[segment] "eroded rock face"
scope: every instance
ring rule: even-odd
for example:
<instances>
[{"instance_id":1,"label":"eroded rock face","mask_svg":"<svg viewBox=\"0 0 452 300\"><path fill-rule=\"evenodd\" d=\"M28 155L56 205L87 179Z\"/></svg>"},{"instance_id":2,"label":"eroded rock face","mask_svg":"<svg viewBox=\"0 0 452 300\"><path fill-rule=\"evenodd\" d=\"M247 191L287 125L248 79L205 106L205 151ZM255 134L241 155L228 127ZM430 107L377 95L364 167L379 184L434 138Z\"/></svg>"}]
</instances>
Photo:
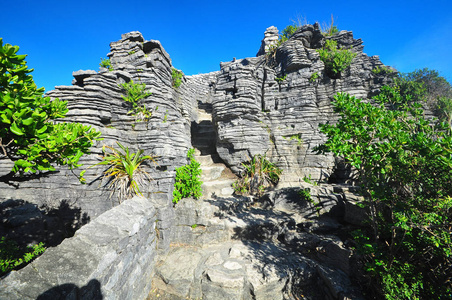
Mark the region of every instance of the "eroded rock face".
<instances>
[{"instance_id":1,"label":"eroded rock face","mask_svg":"<svg viewBox=\"0 0 452 300\"><path fill-rule=\"evenodd\" d=\"M277 28L275 26L271 26L266 29L264 36L265 36L261 43L261 46L256 56L265 55L265 54L271 46L276 44L278 40L279 36L279 32Z\"/></svg>"},{"instance_id":2,"label":"eroded rock face","mask_svg":"<svg viewBox=\"0 0 452 300\"><path fill-rule=\"evenodd\" d=\"M68 101L68 112L65 121L88 124L101 131L104 140L97 143L91 150L92 154L82 158L83 168L87 168L99 162L103 145L116 146L117 141L133 150L142 149L145 155L151 154L158 156L156 165L146 166L146 170L154 180L141 190L146 197L159 199L170 206L174 180L175 168L186 163L186 153L191 144L190 131L190 122L194 117L195 104L194 97L181 97L181 93L172 87L171 70L171 59L159 42L154 40L146 41L139 32L131 32L123 35L121 40L111 43L111 51L108 55L112 65L112 72L102 67L99 72L90 70L74 72L73 86L59 86L46 94L50 97ZM0 182L0 200L14 199L25 200L38 206L57 207L61 201L65 201L71 205L79 208L90 217L94 217L118 204L116 194L109 198L111 190L106 186L106 182L101 182L100 177L105 167L89 168L86 173L87 185L81 185L73 174L62 166L56 172L35 178L19 179L6 179ZM136 83L145 83L147 91L153 93L143 101L147 108L153 112L149 122L141 121L128 114L130 108L122 97L126 93L119 84L133 80ZM7 160L1 160L0 165L0 176L7 174L12 166Z\"/></svg>"},{"instance_id":3,"label":"eroded rock face","mask_svg":"<svg viewBox=\"0 0 452 300\"><path fill-rule=\"evenodd\" d=\"M240 172L242 163L257 154L267 154L268 158L284 170L281 183L285 185L298 184L299 178L310 175L315 180L324 180L330 176L335 163L332 156L319 156L312 152L313 148L325 141L325 137L319 132L318 124L328 122L335 122L336 118L332 108L331 101L337 92L345 92L360 98L367 99L380 88L387 78L379 77L371 72L374 67L382 65L377 57L368 57L363 51L362 41L354 39L352 32L344 31L330 38L337 41L339 46L349 49L356 54L351 66L342 73L341 79L331 79L325 74L324 65L316 51L326 42L317 24L303 26L287 41L281 45L273 56L261 56L222 63L213 98L213 119L216 125L218 138L217 143L217 152L234 172Z\"/></svg>"},{"instance_id":4,"label":"eroded rock face","mask_svg":"<svg viewBox=\"0 0 452 300\"><path fill-rule=\"evenodd\" d=\"M331 102L336 92L346 92L366 100L391 78L373 74L370 70L382 64L377 57L369 57L363 53L362 41L354 39L351 32L343 31L331 38L357 54L350 67L342 73L340 79L330 79L316 50L326 42L317 25L308 25L301 28L271 56L265 56L265 49L277 40L277 28L268 28L257 57L241 59L222 63L218 72L184 77L179 89L172 87L171 59L160 43L154 40L146 41L138 31L122 35L121 41L111 43L110 58L113 70L87 71L74 72L73 86L61 86L49 92L48 96L68 101L69 110L66 120L88 124L101 131L104 139L93 147L92 154L84 157L81 162L87 167L99 163L102 145L114 146L117 141L135 151L139 148L158 157L158 166L146 166L146 170L154 180L140 190L155 206L154 230L159 242L155 246L162 250L157 267L153 270L154 256L145 264L152 269L141 273L149 277L155 271L154 288L164 290L169 299L182 299L186 297L211 299L263 299L296 299L294 295L308 293L312 299L329 299L360 298L349 279L351 250L343 241L333 234L345 223L360 224L366 213L358 210L348 192L339 192L331 185L310 186L312 195L320 205L318 211L297 196L301 178L308 175L314 181L327 179L338 168L333 156L319 156L312 152L313 148L326 140L317 127L321 123L337 121ZM175 168L187 163L186 151L194 145L192 135L201 115L197 107L212 115L216 139L214 154L236 173L242 172L241 164L257 154L263 154L284 171L277 190L267 194L263 201L272 209L253 207L252 199L210 197L202 200L183 199L174 210L171 204ZM15 217L22 208L33 221L43 219L38 207L57 207L64 202L92 220L119 204L116 196L109 198L111 192L100 179L102 167L92 167L85 173L88 185L80 185L77 178L64 168L41 176L24 180L5 177L0 182L0 202L27 200L27 206L23 208L4 205L11 217L5 223L17 228L23 220ZM130 108L122 98L125 93L119 84L131 81L146 84L146 90L152 93L143 103L154 113L148 123L128 114ZM0 176L8 173L12 166L10 161L0 160ZM329 214L326 218L314 219L318 214ZM345 178L336 173L335 178Z\"/></svg>"}]
</instances>

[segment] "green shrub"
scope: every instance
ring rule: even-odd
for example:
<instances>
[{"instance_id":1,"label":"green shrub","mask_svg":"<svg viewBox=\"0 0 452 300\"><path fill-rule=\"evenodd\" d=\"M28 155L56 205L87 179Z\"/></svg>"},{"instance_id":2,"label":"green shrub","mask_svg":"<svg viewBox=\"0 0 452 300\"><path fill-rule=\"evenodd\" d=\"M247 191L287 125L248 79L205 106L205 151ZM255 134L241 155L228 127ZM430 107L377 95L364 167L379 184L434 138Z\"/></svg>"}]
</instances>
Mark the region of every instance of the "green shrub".
<instances>
[{"instance_id":1,"label":"green shrub","mask_svg":"<svg viewBox=\"0 0 452 300\"><path fill-rule=\"evenodd\" d=\"M262 196L266 189L277 184L279 180L282 170L274 164L267 160L265 155L257 155L253 156L251 160L241 164L245 169L244 173L233 185L235 192L241 194Z\"/></svg>"},{"instance_id":2,"label":"green shrub","mask_svg":"<svg viewBox=\"0 0 452 300\"><path fill-rule=\"evenodd\" d=\"M118 85L125 90L127 94L126 96L122 95L122 98L127 102L132 104L132 109L127 113L137 117L138 120L142 120L146 122L152 117L152 111L148 110L145 105L139 105L140 100L144 99L153 93L146 92L146 86L143 82L142 84L134 83L132 79L130 82Z\"/></svg>"},{"instance_id":3,"label":"green shrub","mask_svg":"<svg viewBox=\"0 0 452 300\"><path fill-rule=\"evenodd\" d=\"M30 262L35 258L43 253L46 249L43 243L40 243L36 245L29 246L25 249L19 248L16 242L12 240L8 240L4 237L1 237L0 242L0 277L12 270L20 268L24 266Z\"/></svg>"},{"instance_id":4,"label":"green shrub","mask_svg":"<svg viewBox=\"0 0 452 300\"><path fill-rule=\"evenodd\" d=\"M418 85L422 85L422 88L425 89L424 94L424 100L430 101L438 99L440 97L445 97L452 98L452 87L450 83L443 77L439 75L438 71L426 68L417 70L409 73L403 73L398 76L404 82L417 83ZM406 91L405 94L409 94L409 91Z\"/></svg>"},{"instance_id":5,"label":"green shrub","mask_svg":"<svg viewBox=\"0 0 452 300\"><path fill-rule=\"evenodd\" d=\"M293 140L297 141L297 143L299 146L302 145L303 141L301 137L301 134L293 134L291 135L283 136L284 139Z\"/></svg>"},{"instance_id":6,"label":"green shrub","mask_svg":"<svg viewBox=\"0 0 452 300\"><path fill-rule=\"evenodd\" d=\"M177 89L178 88L179 88L182 82L183 74L183 72L178 70L174 68L172 68L172 86Z\"/></svg>"},{"instance_id":7,"label":"green shrub","mask_svg":"<svg viewBox=\"0 0 452 300\"><path fill-rule=\"evenodd\" d=\"M173 203L177 204L180 199L190 197L197 199L202 196L202 191L200 177L202 172L200 168L200 163L195 160L194 155L194 149L190 149L187 154L187 158L190 160L190 164L177 168L176 169L176 176L173 194Z\"/></svg>"},{"instance_id":8,"label":"green shrub","mask_svg":"<svg viewBox=\"0 0 452 300\"><path fill-rule=\"evenodd\" d=\"M373 69L372 68L372 73L376 75L385 75L394 73L394 72L390 67L382 66L378 66Z\"/></svg>"},{"instance_id":9,"label":"green shrub","mask_svg":"<svg viewBox=\"0 0 452 300\"><path fill-rule=\"evenodd\" d=\"M408 73L402 73L394 80L394 84L400 91L402 95L411 97L410 101L425 101L428 107L441 119L449 123L450 108L448 104L448 99L452 99L452 85L443 77L439 76L438 71L425 69L418 70Z\"/></svg>"},{"instance_id":10,"label":"green shrub","mask_svg":"<svg viewBox=\"0 0 452 300\"><path fill-rule=\"evenodd\" d=\"M320 211L322 207L321 208L320 203L316 202L312 197L310 192L310 188L303 188L299 190L298 193L301 199L307 202L312 205L312 206L316 211L317 215L320 216Z\"/></svg>"},{"instance_id":11,"label":"green shrub","mask_svg":"<svg viewBox=\"0 0 452 300\"><path fill-rule=\"evenodd\" d=\"M108 69L110 71L114 70L113 69L111 65L111 63L110 58L104 59L105 58L101 58L101 63L99 65L100 67Z\"/></svg>"},{"instance_id":12,"label":"green shrub","mask_svg":"<svg viewBox=\"0 0 452 300\"><path fill-rule=\"evenodd\" d=\"M284 41L283 42L287 41L290 37L292 37L299 28L299 26L294 24L295 25L289 25L284 29L283 29L280 39Z\"/></svg>"},{"instance_id":13,"label":"green shrub","mask_svg":"<svg viewBox=\"0 0 452 300\"><path fill-rule=\"evenodd\" d=\"M55 171L54 165L68 165L71 169L81 166L78 163L81 156L87 153L95 140L100 140L101 133L84 124L74 123L57 122L54 120L65 117L68 111L67 102L43 96L44 88L37 88L30 73L34 70L27 67L25 59L26 55L18 55L19 46L3 45L3 41L0 37L0 158L7 157L15 163L11 173L20 173L50 171Z\"/></svg>"},{"instance_id":14,"label":"green shrub","mask_svg":"<svg viewBox=\"0 0 452 300\"><path fill-rule=\"evenodd\" d=\"M312 83L316 81L319 77L319 76L318 72L315 72L311 74L309 81Z\"/></svg>"},{"instance_id":15,"label":"green shrub","mask_svg":"<svg viewBox=\"0 0 452 300\"><path fill-rule=\"evenodd\" d=\"M309 184L316 186L318 186L318 183L312 180L314 179L311 178L311 174L307 175L309 176L304 176L303 179L303 181Z\"/></svg>"},{"instance_id":16,"label":"green shrub","mask_svg":"<svg viewBox=\"0 0 452 300\"><path fill-rule=\"evenodd\" d=\"M144 151L139 149L136 153L132 153L128 148L117 142L119 149L104 145L102 149L104 153L102 159L104 160L93 166L104 165L108 166L108 169L104 171L102 177L108 180L108 185L112 190L111 195L117 191L118 195L119 201L126 199L131 198L135 195L142 195L140 188L148 180L152 180L151 176L145 171L142 165L148 161L153 161L155 164L155 156L147 155L143 155ZM85 171L82 171L81 176L83 176Z\"/></svg>"},{"instance_id":17,"label":"green shrub","mask_svg":"<svg viewBox=\"0 0 452 300\"><path fill-rule=\"evenodd\" d=\"M284 76L280 77L276 77L275 80L276 81L279 83L283 82L285 79L286 81L287 75L286 73Z\"/></svg>"},{"instance_id":18,"label":"green shrub","mask_svg":"<svg viewBox=\"0 0 452 300\"><path fill-rule=\"evenodd\" d=\"M348 50L340 48L339 50L337 47L337 42L331 39L327 39L323 49L319 49L316 51L320 54L320 59L324 62L327 75L330 77L335 79L340 78L340 73L350 66L351 63L356 54Z\"/></svg>"},{"instance_id":19,"label":"green shrub","mask_svg":"<svg viewBox=\"0 0 452 300\"><path fill-rule=\"evenodd\" d=\"M316 149L321 153L330 152L342 157L357 170L359 182L369 213L369 228L364 228L355 234L357 248L363 256L369 281L369 288L375 289L373 293L385 295L386 299L441 299L450 298L452 290L452 137L450 128L444 123L431 124L429 120L424 119L421 104L404 97L396 87L385 87L379 96L374 98L376 105L367 103L346 94L335 95L334 107L340 118L336 125L324 124L320 126L322 132L326 134L329 139Z\"/></svg>"}]
</instances>

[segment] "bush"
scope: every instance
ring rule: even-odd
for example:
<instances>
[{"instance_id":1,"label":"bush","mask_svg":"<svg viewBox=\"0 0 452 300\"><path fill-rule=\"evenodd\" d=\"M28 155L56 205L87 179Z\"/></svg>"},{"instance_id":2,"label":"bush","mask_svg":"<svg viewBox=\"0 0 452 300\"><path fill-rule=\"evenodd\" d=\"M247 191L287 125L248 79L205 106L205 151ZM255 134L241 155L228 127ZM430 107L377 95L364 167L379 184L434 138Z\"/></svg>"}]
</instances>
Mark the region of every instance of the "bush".
<instances>
[{"instance_id":1,"label":"bush","mask_svg":"<svg viewBox=\"0 0 452 300\"><path fill-rule=\"evenodd\" d=\"M178 88L179 88L182 82L183 74L183 72L178 70L174 68L172 68L172 86L177 89Z\"/></svg>"},{"instance_id":2,"label":"bush","mask_svg":"<svg viewBox=\"0 0 452 300\"><path fill-rule=\"evenodd\" d=\"M276 81L279 83L281 83L286 80L287 76L287 74L283 75L285 76L280 77L276 77L275 80Z\"/></svg>"},{"instance_id":3,"label":"bush","mask_svg":"<svg viewBox=\"0 0 452 300\"><path fill-rule=\"evenodd\" d=\"M187 154L187 158L190 160L190 164L177 168L176 169L176 175L174 188L173 195L173 203L177 204L180 199L185 198L192 197L196 199L200 198L202 195L202 191L200 177L202 172L200 168L200 163L195 160L194 155L194 149L190 149Z\"/></svg>"},{"instance_id":4,"label":"bush","mask_svg":"<svg viewBox=\"0 0 452 300\"><path fill-rule=\"evenodd\" d=\"M416 83L423 86L424 91L423 95L427 101L437 100L439 97L443 97L452 98L452 87L450 83L443 77L439 76L438 71L425 68L421 70L416 70L412 72L408 73L402 73L399 77L402 82L407 82ZM409 94L409 90L404 93Z\"/></svg>"},{"instance_id":5,"label":"bush","mask_svg":"<svg viewBox=\"0 0 452 300\"><path fill-rule=\"evenodd\" d=\"M146 86L143 82L142 84L134 83L132 79L130 82L121 84L119 85L126 91L127 95L122 97L125 101L132 104L132 109L127 113L137 117L138 120L142 120L147 122L152 116L152 112L147 109L145 105L139 105L140 100L144 99L153 93L146 92Z\"/></svg>"},{"instance_id":6,"label":"bush","mask_svg":"<svg viewBox=\"0 0 452 300\"><path fill-rule=\"evenodd\" d=\"M49 97L43 97L44 88L37 88L30 73L34 70L27 67L25 59L26 55L18 55L19 46L3 45L3 41L0 37L0 158L7 157L15 163L11 173L20 173L50 171L55 171L54 165L67 165L72 169L80 166L78 163L81 156L87 153L95 140L101 140L100 133L90 127L77 123L56 122L55 120L64 117L68 111L66 102L55 98L52 102Z\"/></svg>"},{"instance_id":7,"label":"bush","mask_svg":"<svg viewBox=\"0 0 452 300\"><path fill-rule=\"evenodd\" d=\"M452 129L452 98L444 97L439 97L437 101L438 102L437 107L437 112L442 121L443 119Z\"/></svg>"},{"instance_id":8,"label":"bush","mask_svg":"<svg viewBox=\"0 0 452 300\"><path fill-rule=\"evenodd\" d=\"M280 38L282 41L283 42L287 41L290 37L292 37L299 28L299 26L294 24L295 25L289 25L284 29L283 30L281 35Z\"/></svg>"},{"instance_id":9,"label":"bush","mask_svg":"<svg viewBox=\"0 0 452 300\"><path fill-rule=\"evenodd\" d=\"M328 136L328 140L316 149L321 153L330 152L343 157L357 170L359 183L366 200L363 204L367 206L369 211L369 227L355 233L357 248L363 256L371 288L388 299L444 299L451 296L452 288L452 139L450 128L443 123L432 124L423 118L421 105L402 96L397 88L386 86L378 97L374 97L375 105L367 103L346 94L335 95L334 107L341 117L336 125L324 124L320 126L322 132Z\"/></svg>"},{"instance_id":10,"label":"bush","mask_svg":"<svg viewBox=\"0 0 452 300\"><path fill-rule=\"evenodd\" d=\"M390 67L382 66L378 66L373 69L372 68L372 73L376 75L385 75L394 73L394 72Z\"/></svg>"},{"instance_id":11,"label":"bush","mask_svg":"<svg viewBox=\"0 0 452 300\"><path fill-rule=\"evenodd\" d=\"M332 78L336 79L340 77L341 72L348 68L356 54L348 50L340 48L339 50L337 47L337 42L331 39L327 39L323 49L319 49L316 51L320 54L320 59L324 62L327 75Z\"/></svg>"},{"instance_id":12,"label":"bush","mask_svg":"<svg viewBox=\"0 0 452 300\"><path fill-rule=\"evenodd\" d=\"M102 68L105 68L109 70L110 71L114 70L113 69L111 65L111 63L110 58L106 58L108 59L101 58L101 63L98 65Z\"/></svg>"},{"instance_id":13,"label":"bush","mask_svg":"<svg viewBox=\"0 0 452 300\"><path fill-rule=\"evenodd\" d=\"M450 124L451 124L452 105L450 104L452 97L452 85L443 77L441 77L437 71L425 68L421 70L416 70L412 72L399 74L399 78L396 78L394 84L400 90L401 94L411 96L411 101L421 101L426 102L427 106L442 120Z\"/></svg>"},{"instance_id":14,"label":"bush","mask_svg":"<svg viewBox=\"0 0 452 300\"><path fill-rule=\"evenodd\" d=\"M254 156L250 161L242 164L245 169L245 171L241 178L236 181L233 185L235 192L241 194L262 196L266 189L277 184L279 180L282 170L272 163L267 160L265 155L258 154Z\"/></svg>"},{"instance_id":15,"label":"bush","mask_svg":"<svg viewBox=\"0 0 452 300\"><path fill-rule=\"evenodd\" d=\"M315 72L311 74L309 81L312 83L314 83L319 77L319 76L318 72Z\"/></svg>"},{"instance_id":16,"label":"bush","mask_svg":"<svg viewBox=\"0 0 452 300\"><path fill-rule=\"evenodd\" d=\"M19 248L16 242L12 240L8 240L4 237L1 237L0 242L0 277L12 270L20 268L24 266L30 262L35 258L40 255L46 250L43 243L40 243L36 245L26 247L26 249Z\"/></svg>"},{"instance_id":17,"label":"bush","mask_svg":"<svg viewBox=\"0 0 452 300\"><path fill-rule=\"evenodd\" d=\"M117 142L119 149L108 146L103 147L104 156L101 158L104 160L93 166L101 165L105 165L109 168L103 172L103 178L109 179L109 187L112 188L112 192L110 196L116 191L118 191L119 202L125 199L131 198L135 195L141 195L140 186L144 185L146 180L152 180L151 176L145 171L142 165L148 161L153 161L155 164L155 156L147 155L143 155L144 151L139 149L136 153L131 153L128 147L124 147L121 143ZM83 176L85 171L82 171L81 176Z\"/></svg>"}]
</instances>

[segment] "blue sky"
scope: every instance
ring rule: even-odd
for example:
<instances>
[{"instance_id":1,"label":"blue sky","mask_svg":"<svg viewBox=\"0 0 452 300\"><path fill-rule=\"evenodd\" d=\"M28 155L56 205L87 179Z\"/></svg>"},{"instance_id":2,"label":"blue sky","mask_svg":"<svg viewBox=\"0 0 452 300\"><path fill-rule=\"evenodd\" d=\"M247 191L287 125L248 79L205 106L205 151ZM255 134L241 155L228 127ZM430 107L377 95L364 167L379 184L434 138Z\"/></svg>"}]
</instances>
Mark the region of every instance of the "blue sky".
<instances>
[{"instance_id":1,"label":"blue sky","mask_svg":"<svg viewBox=\"0 0 452 300\"><path fill-rule=\"evenodd\" d=\"M154 39L159 40L170 55L174 66L189 75L219 70L219 62L240 58L255 56L258 50L266 28L273 25L281 30L299 17L304 18L310 23L319 22L329 22L332 14L339 29L354 31L354 37L363 39L365 47L363 51L369 55L379 55L383 63L394 67L403 73L426 67L437 70L452 83L452 0L419 1L415 0L369 1L266 1L118 1L114 0L106 1L87 0L71 1L22 0L18 1L6 1L1 6L1 20L0 35L4 42L20 46L20 54L28 54L27 61L29 66L35 69L33 74L38 87L44 86L48 92L58 85L71 85L73 70L98 70L100 59L109 52L109 43L120 39L122 33L139 30L147 40Z\"/></svg>"}]
</instances>

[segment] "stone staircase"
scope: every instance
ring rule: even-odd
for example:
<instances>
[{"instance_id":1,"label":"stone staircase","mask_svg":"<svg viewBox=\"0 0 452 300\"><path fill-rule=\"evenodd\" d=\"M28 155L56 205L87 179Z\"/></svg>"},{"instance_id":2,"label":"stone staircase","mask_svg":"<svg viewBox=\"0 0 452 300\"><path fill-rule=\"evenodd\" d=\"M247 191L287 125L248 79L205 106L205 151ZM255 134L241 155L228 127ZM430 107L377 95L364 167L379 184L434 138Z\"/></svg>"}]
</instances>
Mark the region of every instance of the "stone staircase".
<instances>
[{"instance_id":1,"label":"stone staircase","mask_svg":"<svg viewBox=\"0 0 452 300\"><path fill-rule=\"evenodd\" d=\"M212 108L211 104L206 104L200 103L198 107L198 123L194 123L192 126L192 144L195 149L195 157L197 161L201 163L202 174L201 179L203 183L202 187L203 191L202 199L208 199L212 197L228 197L232 196L233 192L232 184L237 178L223 162L216 152L216 134L212 120Z\"/></svg>"}]
</instances>

